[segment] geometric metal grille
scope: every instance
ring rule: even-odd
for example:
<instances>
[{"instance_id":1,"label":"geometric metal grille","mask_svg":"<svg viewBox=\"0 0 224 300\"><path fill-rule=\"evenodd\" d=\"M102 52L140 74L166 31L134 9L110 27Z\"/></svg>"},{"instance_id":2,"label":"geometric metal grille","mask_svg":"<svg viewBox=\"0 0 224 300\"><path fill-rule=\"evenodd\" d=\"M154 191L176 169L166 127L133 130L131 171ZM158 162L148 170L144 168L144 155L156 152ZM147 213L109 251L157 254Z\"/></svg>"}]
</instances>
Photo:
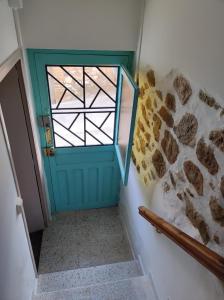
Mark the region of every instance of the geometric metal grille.
<instances>
[{"instance_id":1,"label":"geometric metal grille","mask_svg":"<svg viewBox=\"0 0 224 300\"><path fill-rule=\"evenodd\" d=\"M48 80L49 95L50 101L51 115L53 123L53 131L55 147L72 147L98 145L109 145L114 143L114 134L117 94L118 66L47 66L46 69Z\"/></svg>"}]
</instances>

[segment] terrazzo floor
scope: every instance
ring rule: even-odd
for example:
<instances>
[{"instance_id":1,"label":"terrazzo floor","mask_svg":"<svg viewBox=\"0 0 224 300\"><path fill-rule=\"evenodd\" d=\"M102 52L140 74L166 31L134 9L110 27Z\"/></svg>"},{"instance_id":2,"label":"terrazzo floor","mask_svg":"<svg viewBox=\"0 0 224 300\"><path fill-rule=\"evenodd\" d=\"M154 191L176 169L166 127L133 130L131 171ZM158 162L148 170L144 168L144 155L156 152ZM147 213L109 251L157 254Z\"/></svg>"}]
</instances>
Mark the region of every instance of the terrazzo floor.
<instances>
[{"instance_id":1,"label":"terrazzo floor","mask_svg":"<svg viewBox=\"0 0 224 300\"><path fill-rule=\"evenodd\" d=\"M54 216L50 226L44 231L43 235L39 266L39 273L48 273L101 265L132 260L133 258L130 247L123 230L119 216L117 207L112 208L96 209L76 212L62 213Z\"/></svg>"}]
</instances>

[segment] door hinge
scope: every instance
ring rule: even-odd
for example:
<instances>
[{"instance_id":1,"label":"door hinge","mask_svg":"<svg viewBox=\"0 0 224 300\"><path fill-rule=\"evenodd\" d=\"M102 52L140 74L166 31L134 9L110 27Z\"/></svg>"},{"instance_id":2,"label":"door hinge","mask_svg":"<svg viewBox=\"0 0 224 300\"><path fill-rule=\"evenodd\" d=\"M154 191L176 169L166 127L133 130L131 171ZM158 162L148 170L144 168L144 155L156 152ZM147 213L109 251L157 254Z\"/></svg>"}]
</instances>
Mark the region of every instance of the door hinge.
<instances>
[{"instance_id":1,"label":"door hinge","mask_svg":"<svg viewBox=\"0 0 224 300\"><path fill-rule=\"evenodd\" d=\"M50 157L50 156L54 156L55 154L55 149L52 147L47 147L43 149L45 156Z\"/></svg>"}]
</instances>

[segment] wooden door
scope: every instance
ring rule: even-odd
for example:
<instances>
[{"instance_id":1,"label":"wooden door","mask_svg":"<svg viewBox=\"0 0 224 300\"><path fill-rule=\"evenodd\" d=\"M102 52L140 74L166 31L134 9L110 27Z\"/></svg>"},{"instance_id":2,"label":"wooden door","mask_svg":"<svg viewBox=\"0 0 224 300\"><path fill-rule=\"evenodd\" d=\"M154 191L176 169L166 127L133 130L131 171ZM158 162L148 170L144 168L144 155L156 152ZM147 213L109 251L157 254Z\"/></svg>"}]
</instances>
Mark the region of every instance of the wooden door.
<instances>
[{"instance_id":1,"label":"wooden door","mask_svg":"<svg viewBox=\"0 0 224 300\"><path fill-rule=\"evenodd\" d=\"M44 225L43 216L40 199L40 196L37 181L29 136L27 126L26 118L23 105L22 96L22 88L20 83L18 70L15 66L7 75L0 84L0 101L8 134L11 149L16 171L21 194L24 204L24 208L28 225L29 231L32 232L43 229Z\"/></svg>"}]
</instances>

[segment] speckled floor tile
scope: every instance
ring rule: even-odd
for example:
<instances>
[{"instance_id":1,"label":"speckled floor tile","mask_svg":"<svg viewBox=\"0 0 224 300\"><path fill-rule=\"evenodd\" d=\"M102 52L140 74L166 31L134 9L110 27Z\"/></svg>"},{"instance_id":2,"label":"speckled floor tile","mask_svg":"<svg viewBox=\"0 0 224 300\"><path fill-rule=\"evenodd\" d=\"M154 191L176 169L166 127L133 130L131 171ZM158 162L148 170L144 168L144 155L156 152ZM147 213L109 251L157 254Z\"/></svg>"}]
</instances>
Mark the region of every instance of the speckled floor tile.
<instances>
[{"instance_id":1,"label":"speckled floor tile","mask_svg":"<svg viewBox=\"0 0 224 300\"><path fill-rule=\"evenodd\" d=\"M100 300L156 300L152 286L152 282L148 277L144 276L140 276L138 277L124 280L101 284L93 285L86 287L81 287L73 289L62 290L54 292L46 293L41 294L34 296L33 300L79 300L83 299Z\"/></svg>"},{"instance_id":2,"label":"speckled floor tile","mask_svg":"<svg viewBox=\"0 0 224 300\"><path fill-rule=\"evenodd\" d=\"M140 267L137 261L133 260L133 261L124 262L106 265L94 267L87 268L83 268L74 270L52 273L44 274L39 276L38 281L37 293L56 291L62 289L66 289L97 284L115 281L136 277L142 275Z\"/></svg>"},{"instance_id":3,"label":"speckled floor tile","mask_svg":"<svg viewBox=\"0 0 224 300\"><path fill-rule=\"evenodd\" d=\"M39 265L39 273L44 273L62 271L77 268L94 266L113 263L130 260L133 258L120 221L117 208L107 208L103 209L95 209L91 210L65 213L55 215L51 224L44 232Z\"/></svg>"}]
</instances>

